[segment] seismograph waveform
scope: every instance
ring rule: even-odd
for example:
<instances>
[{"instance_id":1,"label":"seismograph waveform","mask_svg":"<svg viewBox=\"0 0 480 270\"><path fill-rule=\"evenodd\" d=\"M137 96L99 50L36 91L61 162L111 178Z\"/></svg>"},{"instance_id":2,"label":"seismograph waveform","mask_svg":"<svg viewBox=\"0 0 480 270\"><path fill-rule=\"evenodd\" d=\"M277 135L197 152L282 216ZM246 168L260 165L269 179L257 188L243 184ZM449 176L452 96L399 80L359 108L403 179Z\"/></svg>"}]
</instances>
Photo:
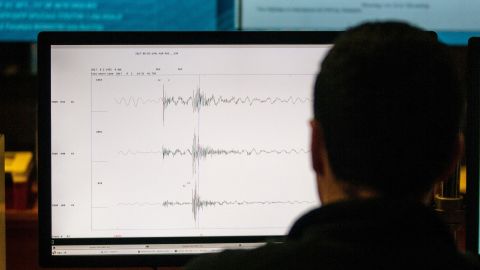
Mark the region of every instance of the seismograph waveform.
<instances>
[{"instance_id":1,"label":"seismograph waveform","mask_svg":"<svg viewBox=\"0 0 480 270\"><path fill-rule=\"evenodd\" d=\"M251 106L259 104L266 104L270 105L279 104L304 104L312 101L311 98L293 97L294 96L284 97L249 97L251 96L241 97L231 96L229 97L209 95L201 91L200 87L198 87L193 91L191 96L167 96L163 85L162 90L162 97L154 98L149 98L134 96L115 98L115 104L120 105L129 106L137 108L141 105L156 104L162 105L163 123L165 120L165 111L170 106L192 106L193 112L200 112L202 107L217 106L224 104L231 105L247 105Z\"/></svg>"},{"instance_id":2,"label":"seismograph waveform","mask_svg":"<svg viewBox=\"0 0 480 270\"><path fill-rule=\"evenodd\" d=\"M299 200L258 200L254 201L242 200L205 200L201 198L197 188L194 188L192 192L191 201L180 201L166 200L159 202L147 202L119 203L118 206L135 207L153 207L157 206L166 207L175 207L190 206L194 221L198 221L200 211L206 208L211 207L241 206L255 206L288 205L292 205L315 204L315 201Z\"/></svg>"},{"instance_id":3,"label":"seismograph waveform","mask_svg":"<svg viewBox=\"0 0 480 270\"><path fill-rule=\"evenodd\" d=\"M191 149L172 149L164 147L160 150L141 151L137 150L122 150L118 153L125 156L130 155L157 155L161 154L163 159L168 158L174 158L178 156L191 156L192 160L192 172L195 174L198 168L200 160L215 156L226 156L230 155L245 156L274 155L308 154L310 151L301 148L299 149L291 148L293 149L258 149L254 148L248 149L218 149L207 146L202 146L199 141L199 137L194 133L192 146Z\"/></svg>"},{"instance_id":4,"label":"seismograph waveform","mask_svg":"<svg viewBox=\"0 0 480 270\"><path fill-rule=\"evenodd\" d=\"M161 104L165 109L170 106L192 106L193 111L199 111L201 107L218 106L221 104L229 104L236 105L245 104L251 106L258 104L267 104L271 105L276 104L294 104L311 102L311 98L305 98L289 96L285 98L275 97L264 97L264 98L245 96L247 97L237 97L233 96L227 97L211 95L209 96L198 88L191 94L193 95L187 97L177 96L166 96L164 91L162 97L156 98L148 98L131 96L127 97L115 98L115 103L119 105L138 107L139 105L154 104Z\"/></svg>"},{"instance_id":5,"label":"seismograph waveform","mask_svg":"<svg viewBox=\"0 0 480 270\"><path fill-rule=\"evenodd\" d=\"M177 97L165 97L161 100L165 108L171 105L179 106L180 105L187 106L191 104L194 111L199 111L201 107L215 106L219 106L221 104L230 104L235 105L244 104L252 106L256 103L260 104L264 104L264 103L272 105L278 103L288 103L293 104L310 102L310 98L301 98L297 97L295 98L291 96L287 98L273 97L260 98L256 97L230 97L226 98L222 96L215 97L215 95L207 96L203 93L198 91L193 94L194 95L187 98L179 96ZM135 98L131 97L126 101L133 99L130 102L138 105L140 103L144 104L149 103L160 103L160 100L150 99L143 100L142 98Z\"/></svg>"}]
</instances>

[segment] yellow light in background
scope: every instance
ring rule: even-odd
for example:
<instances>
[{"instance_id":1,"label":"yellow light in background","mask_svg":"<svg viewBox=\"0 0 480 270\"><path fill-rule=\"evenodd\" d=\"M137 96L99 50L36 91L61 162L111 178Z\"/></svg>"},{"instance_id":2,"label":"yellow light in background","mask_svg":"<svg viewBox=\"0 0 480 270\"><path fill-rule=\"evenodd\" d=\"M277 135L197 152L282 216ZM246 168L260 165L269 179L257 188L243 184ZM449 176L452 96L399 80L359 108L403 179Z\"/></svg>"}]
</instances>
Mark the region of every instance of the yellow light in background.
<instances>
[{"instance_id":1,"label":"yellow light in background","mask_svg":"<svg viewBox=\"0 0 480 270\"><path fill-rule=\"evenodd\" d=\"M33 153L25 151L23 152L5 152L5 172L12 174L12 179L14 183L21 183L28 182L29 176L33 166Z\"/></svg>"}]
</instances>

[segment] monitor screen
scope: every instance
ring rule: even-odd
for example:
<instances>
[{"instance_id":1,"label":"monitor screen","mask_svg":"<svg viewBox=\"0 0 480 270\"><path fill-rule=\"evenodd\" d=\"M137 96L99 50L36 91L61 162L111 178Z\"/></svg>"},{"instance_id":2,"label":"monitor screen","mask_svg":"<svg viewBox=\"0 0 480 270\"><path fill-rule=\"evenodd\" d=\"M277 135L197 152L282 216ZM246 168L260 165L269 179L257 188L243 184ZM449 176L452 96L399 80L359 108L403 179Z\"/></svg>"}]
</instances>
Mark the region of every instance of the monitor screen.
<instances>
[{"instance_id":1,"label":"monitor screen","mask_svg":"<svg viewBox=\"0 0 480 270\"><path fill-rule=\"evenodd\" d=\"M115 0L90 0L86 1L62 0L0 0L0 41L19 41L36 42L38 32L43 31L158 31L162 30L177 31L191 30L189 31L227 29L234 29L235 8L234 0L211 1L197 0L147 0L137 1Z\"/></svg>"},{"instance_id":2,"label":"monitor screen","mask_svg":"<svg viewBox=\"0 0 480 270\"><path fill-rule=\"evenodd\" d=\"M477 14L480 10L480 2L467 0L450 1L446 0L419 0L397 1L382 0L376 1L350 0L325 0L321 1L313 0L299 0L295 1L285 0L266 0L262 1L250 0L241 0L240 27L245 30L261 29L276 30L297 30L302 29L339 31L369 20L398 20L405 21L432 31L436 31L440 40L448 44L457 45L466 45L470 36L480 35L480 18Z\"/></svg>"},{"instance_id":3,"label":"monitor screen","mask_svg":"<svg viewBox=\"0 0 480 270\"><path fill-rule=\"evenodd\" d=\"M310 167L309 120L312 116L312 89L322 59L329 50L334 33L304 32L209 32L185 33L41 33L39 40L40 107L39 114L39 144L41 259L45 265L102 265L106 264L141 265L180 264L195 254L216 252L229 248L254 248L268 241L280 241L295 220L308 210L319 206L313 171Z\"/></svg>"}]
</instances>

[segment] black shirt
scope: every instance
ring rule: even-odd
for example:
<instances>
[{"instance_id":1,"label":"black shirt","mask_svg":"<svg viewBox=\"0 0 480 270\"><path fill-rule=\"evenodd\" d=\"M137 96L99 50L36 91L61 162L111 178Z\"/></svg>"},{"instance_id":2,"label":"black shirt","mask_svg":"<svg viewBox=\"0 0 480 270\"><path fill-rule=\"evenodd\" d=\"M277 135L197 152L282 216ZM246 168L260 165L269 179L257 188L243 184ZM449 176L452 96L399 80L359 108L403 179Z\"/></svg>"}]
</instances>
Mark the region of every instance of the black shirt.
<instances>
[{"instance_id":1,"label":"black shirt","mask_svg":"<svg viewBox=\"0 0 480 270\"><path fill-rule=\"evenodd\" d=\"M374 199L335 203L318 208L306 214L295 223L290 232L285 243L279 244L269 244L253 250L230 250L216 254L201 256L195 259L187 265L187 269L323 269L471 269L480 269L475 261L468 259L457 251L455 244L447 228L432 210L419 203L381 199Z\"/></svg>"}]
</instances>

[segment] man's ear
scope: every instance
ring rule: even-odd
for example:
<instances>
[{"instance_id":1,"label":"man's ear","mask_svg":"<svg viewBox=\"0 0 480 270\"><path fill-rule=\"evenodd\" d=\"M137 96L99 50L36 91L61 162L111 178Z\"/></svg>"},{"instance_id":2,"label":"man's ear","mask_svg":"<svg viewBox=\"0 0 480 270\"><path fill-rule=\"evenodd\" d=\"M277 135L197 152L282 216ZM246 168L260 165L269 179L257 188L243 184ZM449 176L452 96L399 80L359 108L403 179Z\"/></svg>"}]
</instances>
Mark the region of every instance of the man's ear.
<instances>
[{"instance_id":1,"label":"man's ear","mask_svg":"<svg viewBox=\"0 0 480 270\"><path fill-rule=\"evenodd\" d=\"M325 168L324 159L323 155L325 154L325 147L324 140L323 131L319 122L315 120L310 120L311 132L311 152L312 166L317 175L323 175L325 172Z\"/></svg>"}]
</instances>

